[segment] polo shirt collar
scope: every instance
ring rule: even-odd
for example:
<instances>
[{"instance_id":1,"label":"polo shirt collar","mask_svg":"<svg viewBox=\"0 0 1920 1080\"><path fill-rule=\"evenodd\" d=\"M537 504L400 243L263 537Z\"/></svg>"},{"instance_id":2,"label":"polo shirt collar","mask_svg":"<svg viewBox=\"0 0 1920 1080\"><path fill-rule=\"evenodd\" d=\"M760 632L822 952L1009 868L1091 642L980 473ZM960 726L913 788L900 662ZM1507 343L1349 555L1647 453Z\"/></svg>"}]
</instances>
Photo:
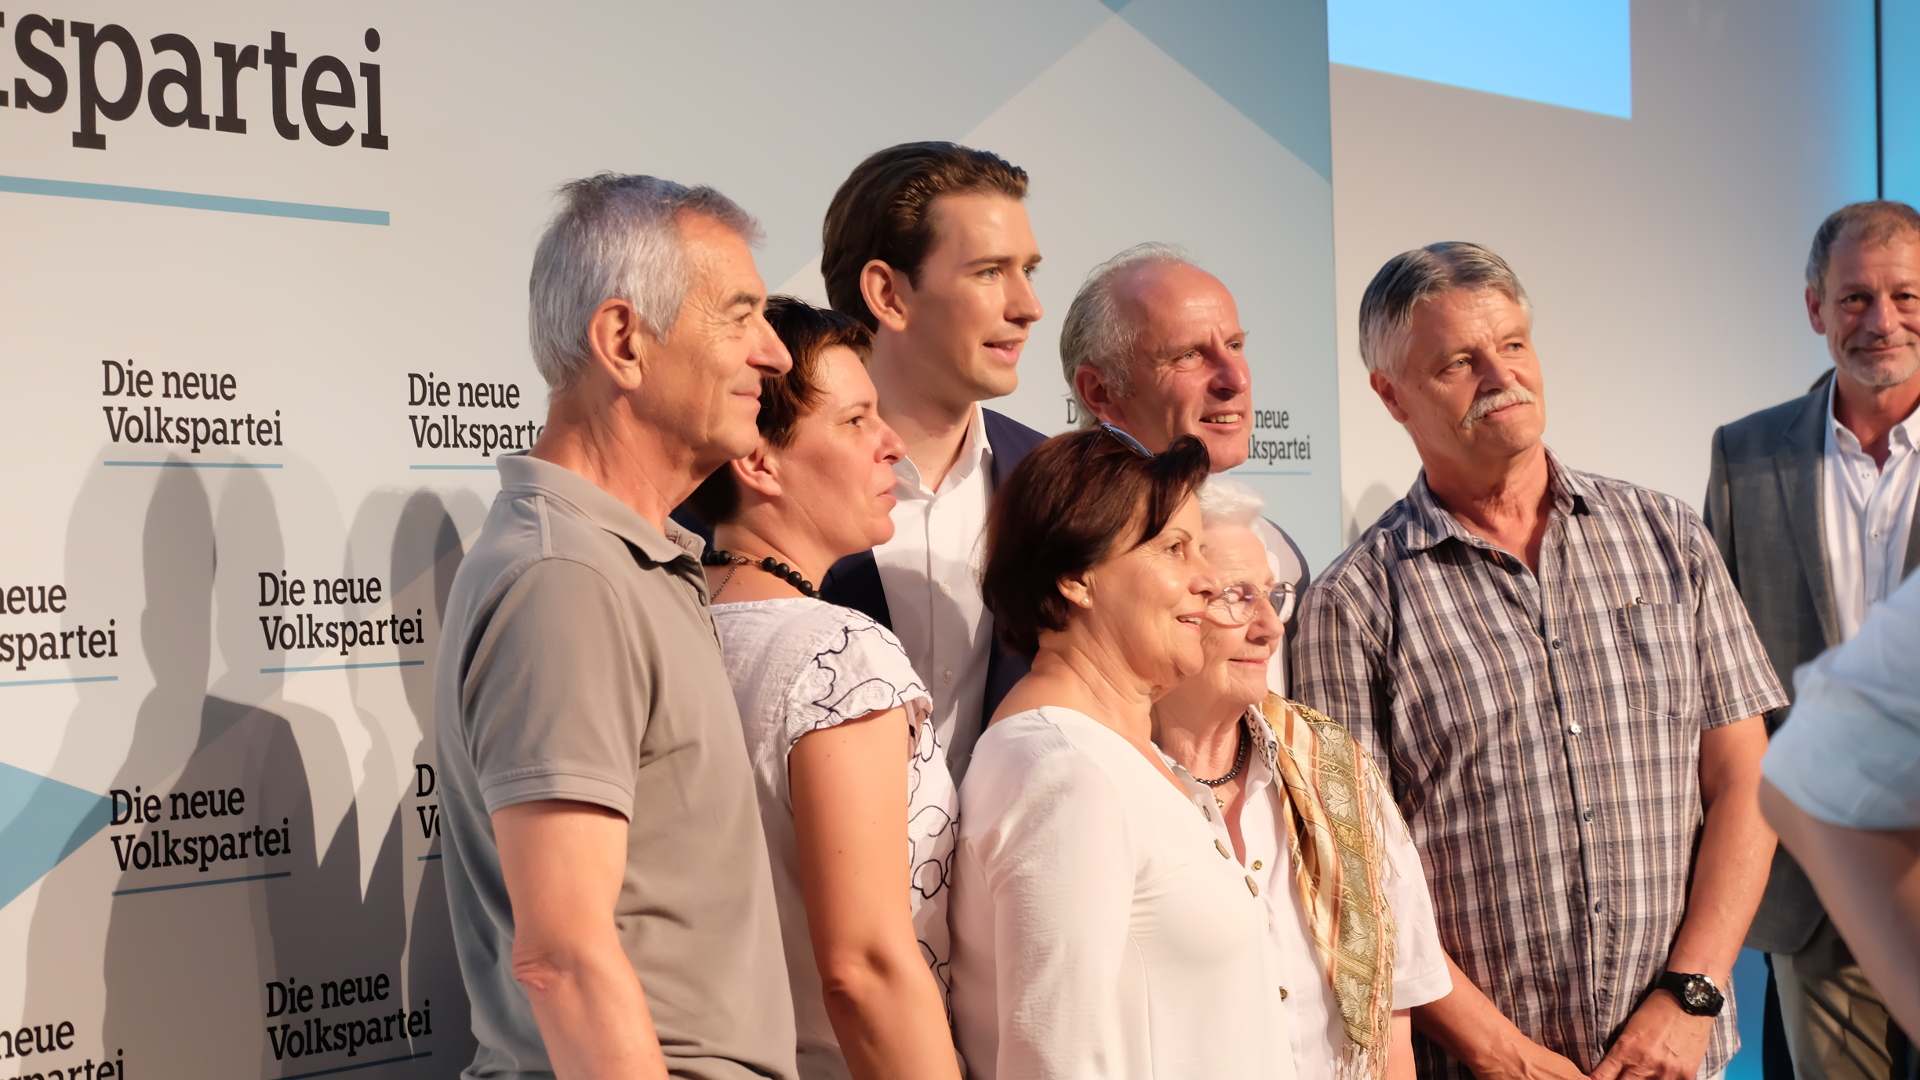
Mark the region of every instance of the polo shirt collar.
<instances>
[{"instance_id":1,"label":"polo shirt collar","mask_svg":"<svg viewBox=\"0 0 1920 1080\"><path fill-rule=\"evenodd\" d=\"M525 450L499 456L498 469L503 491L535 492L566 503L591 522L626 541L653 563L665 564L681 558L691 558L696 564L706 545L700 537L671 524L666 535L639 515L636 511L584 477L563 466L529 456Z\"/></svg>"},{"instance_id":2,"label":"polo shirt collar","mask_svg":"<svg viewBox=\"0 0 1920 1080\"><path fill-rule=\"evenodd\" d=\"M1423 468L1408 495L1409 512L1399 527L1399 540L1408 552L1426 551L1451 538L1475 546L1485 546L1487 542L1468 531L1454 516L1443 509L1431 491ZM1583 475L1562 465L1550 449L1544 447L1549 469L1549 488L1555 512L1565 516L1582 516L1590 514L1598 501L1598 493Z\"/></svg>"}]
</instances>

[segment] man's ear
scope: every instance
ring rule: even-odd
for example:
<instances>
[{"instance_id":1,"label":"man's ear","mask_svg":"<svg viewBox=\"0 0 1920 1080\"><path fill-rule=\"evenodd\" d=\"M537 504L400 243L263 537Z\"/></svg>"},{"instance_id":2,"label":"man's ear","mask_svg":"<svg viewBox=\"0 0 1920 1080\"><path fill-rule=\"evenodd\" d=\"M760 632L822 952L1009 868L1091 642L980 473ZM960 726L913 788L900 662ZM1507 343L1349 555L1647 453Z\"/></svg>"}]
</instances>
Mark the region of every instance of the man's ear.
<instances>
[{"instance_id":1,"label":"man's ear","mask_svg":"<svg viewBox=\"0 0 1920 1080\"><path fill-rule=\"evenodd\" d=\"M729 462L726 467L732 469L735 480L743 490L750 490L767 499L779 497L783 492L779 477L779 464L776 453L762 437L754 450L745 456Z\"/></svg>"},{"instance_id":2,"label":"man's ear","mask_svg":"<svg viewBox=\"0 0 1920 1080\"><path fill-rule=\"evenodd\" d=\"M1116 399L1102 373L1095 366L1082 364L1074 373L1074 386L1081 400L1085 402L1089 410L1097 420L1125 427Z\"/></svg>"},{"instance_id":3,"label":"man's ear","mask_svg":"<svg viewBox=\"0 0 1920 1080\"><path fill-rule=\"evenodd\" d=\"M1827 333L1824 316L1821 311L1821 300L1815 296L1812 286L1807 286L1804 292L1806 305L1811 326L1814 331L1823 336Z\"/></svg>"},{"instance_id":4,"label":"man's ear","mask_svg":"<svg viewBox=\"0 0 1920 1080\"><path fill-rule=\"evenodd\" d=\"M880 327L897 332L904 331L908 321L908 303L911 297L912 287L905 274L898 271L882 260L872 259L863 266L859 280L861 292L869 310Z\"/></svg>"},{"instance_id":5,"label":"man's ear","mask_svg":"<svg viewBox=\"0 0 1920 1080\"><path fill-rule=\"evenodd\" d=\"M1392 417L1397 422L1405 424L1409 417L1407 410L1401 405L1397 386L1383 373L1377 371L1369 373L1369 381L1373 390L1380 398Z\"/></svg>"},{"instance_id":6,"label":"man's ear","mask_svg":"<svg viewBox=\"0 0 1920 1080\"><path fill-rule=\"evenodd\" d=\"M625 300L614 298L602 301L590 318L587 330L587 339L594 366L603 372L623 392L637 391L644 381L650 351L659 347L659 343L633 306Z\"/></svg>"}]
</instances>

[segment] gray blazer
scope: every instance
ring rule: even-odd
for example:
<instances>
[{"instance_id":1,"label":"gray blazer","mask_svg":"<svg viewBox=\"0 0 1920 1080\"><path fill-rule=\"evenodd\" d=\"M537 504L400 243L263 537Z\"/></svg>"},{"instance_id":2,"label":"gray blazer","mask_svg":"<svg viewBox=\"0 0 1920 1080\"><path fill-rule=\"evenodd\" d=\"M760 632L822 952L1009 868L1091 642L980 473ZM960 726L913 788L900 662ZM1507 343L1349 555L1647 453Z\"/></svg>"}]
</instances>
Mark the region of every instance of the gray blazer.
<instances>
[{"instance_id":1,"label":"gray blazer","mask_svg":"<svg viewBox=\"0 0 1920 1080\"><path fill-rule=\"evenodd\" d=\"M1718 429L1713 436L1710 474L1704 517L1773 666L1791 699L1793 670L1840 640L1822 519L1822 473L1829 385L1834 374L1830 370L1802 397L1756 413ZM1824 909L1800 866L1781 848L1776 853L1762 903L1745 941L1749 947L1772 953L1796 953L1808 943L1824 916ZM1920 517L1918 513L1904 562L1908 574L1920 563ZM1786 719L1787 707L1766 715L1769 734Z\"/></svg>"}]
</instances>

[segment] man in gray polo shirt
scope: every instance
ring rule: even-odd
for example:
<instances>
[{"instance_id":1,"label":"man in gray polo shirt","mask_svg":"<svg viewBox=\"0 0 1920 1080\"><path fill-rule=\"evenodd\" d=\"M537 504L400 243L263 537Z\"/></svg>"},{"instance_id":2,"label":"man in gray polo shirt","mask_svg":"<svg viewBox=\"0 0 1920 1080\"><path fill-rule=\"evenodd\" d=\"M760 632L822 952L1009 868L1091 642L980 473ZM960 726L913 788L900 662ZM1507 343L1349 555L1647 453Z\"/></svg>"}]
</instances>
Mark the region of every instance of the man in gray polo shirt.
<instances>
[{"instance_id":1,"label":"man in gray polo shirt","mask_svg":"<svg viewBox=\"0 0 1920 1080\"><path fill-rule=\"evenodd\" d=\"M604 174L563 187L564 204L538 245L531 281L531 337L536 362L550 387L549 423L530 452L500 459L501 492L449 595L436 692L446 884L479 1049L463 1077L795 1077L794 1021L756 793L698 559L702 545L666 517L710 471L755 446L760 378L787 371L790 358L764 318L765 290L749 251L758 229L742 209L717 192L647 177Z\"/></svg>"}]
</instances>

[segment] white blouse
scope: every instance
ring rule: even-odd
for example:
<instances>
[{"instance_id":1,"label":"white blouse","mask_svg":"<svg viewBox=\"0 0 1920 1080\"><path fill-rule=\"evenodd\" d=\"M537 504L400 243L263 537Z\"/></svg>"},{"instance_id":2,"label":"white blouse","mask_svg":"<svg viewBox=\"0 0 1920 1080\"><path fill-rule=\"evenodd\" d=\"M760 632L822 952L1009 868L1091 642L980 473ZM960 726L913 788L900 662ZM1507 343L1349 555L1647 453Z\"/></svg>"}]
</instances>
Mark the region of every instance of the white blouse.
<instances>
[{"instance_id":1,"label":"white blouse","mask_svg":"<svg viewBox=\"0 0 1920 1080\"><path fill-rule=\"evenodd\" d=\"M1240 822L1248 869L1259 885L1269 913L1269 936L1289 1023L1294 1064L1299 1080L1335 1080L1349 1039L1301 902L1294 852L1281 814L1291 812L1287 790L1270 764L1278 750L1275 735L1263 721L1255 719L1251 729L1262 741L1260 750L1249 754ZM1384 884L1396 928L1391 1006L1397 1011L1431 1003L1451 992L1451 981L1420 859L1409 832L1376 771L1368 770L1368 796L1387 825L1381 846L1386 861ZM1195 780L1187 769L1167 757L1166 761L1208 820L1215 839L1231 848L1226 815L1218 811L1211 789Z\"/></svg>"},{"instance_id":2,"label":"white blouse","mask_svg":"<svg viewBox=\"0 0 1920 1080\"><path fill-rule=\"evenodd\" d=\"M1291 1080L1294 1074L1277 984L1270 973L1266 910L1245 870L1216 844L1202 813L1118 733L1072 709L1047 707L1002 718L981 737L962 788L962 827L955 867L953 1005L957 1042L975 1080L1026 1078L1235 1078L1239 1080Z\"/></svg>"},{"instance_id":3,"label":"white blouse","mask_svg":"<svg viewBox=\"0 0 1920 1080\"><path fill-rule=\"evenodd\" d=\"M800 880L787 757L802 736L880 711L905 707L915 732L907 763L908 819L902 824L911 874L910 903L916 936L944 997L948 992L950 946L947 915L950 876L957 833L958 797L928 715L931 699L894 635L864 614L812 599L795 598L716 605L712 610L722 637L724 656L754 772L771 863L796 1020L798 1068L803 1080L842 1080L850 1075L825 1008L822 985L811 943Z\"/></svg>"}]
</instances>

